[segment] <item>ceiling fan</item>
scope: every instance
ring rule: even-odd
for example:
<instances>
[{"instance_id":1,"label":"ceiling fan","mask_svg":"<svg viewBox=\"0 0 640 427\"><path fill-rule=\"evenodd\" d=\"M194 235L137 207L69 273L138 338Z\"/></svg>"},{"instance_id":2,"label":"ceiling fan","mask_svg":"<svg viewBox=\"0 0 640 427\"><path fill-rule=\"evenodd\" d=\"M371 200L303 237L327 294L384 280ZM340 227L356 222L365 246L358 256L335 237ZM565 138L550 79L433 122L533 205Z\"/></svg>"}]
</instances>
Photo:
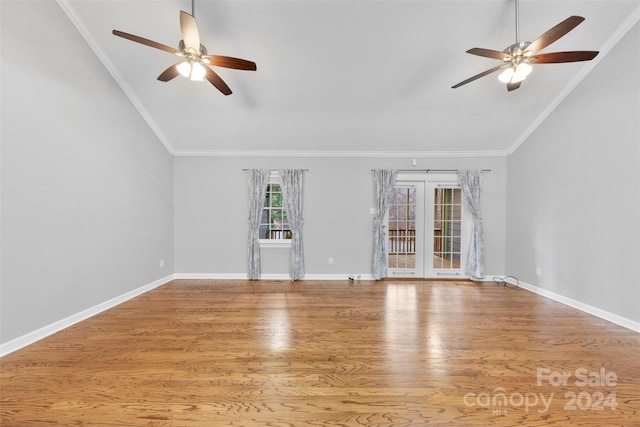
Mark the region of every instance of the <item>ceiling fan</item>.
<instances>
[{"instance_id":1,"label":"ceiling fan","mask_svg":"<svg viewBox=\"0 0 640 427\"><path fill-rule=\"evenodd\" d=\"M221 92L225 95L230 95L232 92L228 85L222 80L218 74L209 67L210 65L233 69L254 71L258 68L254 62L233 57L214 55L208 55L206 48L200 42L200 37L195 17L194 0L192 0L192 14L180 10L180 25L182 36L178 49L173 48L154 41L114 29L112 33L117 36L158 49L163 50L181 57L179 62L171 66L161 73L157 79L164 82L168 82L180 74L194 81L201 81L205 78Z\"/></svg>"},{"instance_id":2,"label":"ceiling fan","mask_svg":"<svg viewBox=\"0 0 640 427\"><path fill-rule=\"evenodd\" d=\"M474 48L467 50L467 53L500 60L504 63L495 67L473 76L451 87L456 88L502 69L503 71L499 76L499 80L507 85L507 90L511 91L519 88L522 82L532 71L531 64L543 64L587 61L596 57L599 51L573 51L546 53L538 53L538 52L564 36L586 19L579 16L571 16L546 32L532 42L520 41L519 32L519 0L515 0L516 22L516 43L506 48L502 52L483 48Z\"/></svg>"}]
</instances>

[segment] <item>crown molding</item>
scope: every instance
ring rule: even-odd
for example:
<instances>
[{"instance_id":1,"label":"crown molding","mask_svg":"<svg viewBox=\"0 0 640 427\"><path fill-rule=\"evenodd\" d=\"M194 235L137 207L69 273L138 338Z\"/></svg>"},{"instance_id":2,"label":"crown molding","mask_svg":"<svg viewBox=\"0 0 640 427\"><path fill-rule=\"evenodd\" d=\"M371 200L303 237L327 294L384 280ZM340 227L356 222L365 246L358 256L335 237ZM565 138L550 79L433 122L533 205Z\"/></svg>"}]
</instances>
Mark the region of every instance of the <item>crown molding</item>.
<instances>
[{"instance_id":1,"label":"crown molding","mask_svg":"<svg viewBox=\"0 0 640 427\"><path fill-rule=\"evenodd\" d=\"M507 157L513 154L596 66L607 54L627 33L634 25L640 21L640 5L630 14L617 29L603 44L597 57L585 64L551 102L519 136L512 145L505 150L465 151L419 151L415 152L375 151L298 151L276 150L176 150L163 133L160 128L118 70L88 31L76 14L69 0L55 0L120 87L163 145L171 155L181 157L276 157L321 158L405 158L409 157L426 158L500 157Z\"/></svg>"},{"instance_id":2,"label":"crown molding","mask_svg":"<svg viewBox=\"0 0 640 427\"><path fill-rule=\"evenodd\" d=\"M125 94L125 95L131 102L170 154L174 154L175 150L167 138L165 137L160 128L145 108L139 99L115 66L109 59L107 54L101 49L99 44L94 39L78 17L68 0L56 0L58 4L85 40Z\"/></svg>"},{"instance_id":3,"label":"crown molding","mask_svg":"<svg viewBox=\"0 0 640 427\"><path fill-rule=\"evenodd\" d=\"M634 25L640 21L640 4L623 22L609 38L601 46L599 55L580 69L564 88L558 94L555 98L537 117L523 132L516 140L513 145L506 150L507 156L512 155L546 119L578 85L597 65L609 52L627 33Z\"/></svg>"},{"instance_id":4,"label":"crown molding","mask_svg":"<svg viewBox=\"0 0 640 427\"><path fill-rule=\"evenodd\" d=\"M473 157L505 157L509 154L503 150L473 151L418 151L414 152L406 151L298 151L276 150L183 150L174 150L172 154L178 157L286 157L309 158L317 157L320 158L450 158Z\"/></svg>"}]
</instances>

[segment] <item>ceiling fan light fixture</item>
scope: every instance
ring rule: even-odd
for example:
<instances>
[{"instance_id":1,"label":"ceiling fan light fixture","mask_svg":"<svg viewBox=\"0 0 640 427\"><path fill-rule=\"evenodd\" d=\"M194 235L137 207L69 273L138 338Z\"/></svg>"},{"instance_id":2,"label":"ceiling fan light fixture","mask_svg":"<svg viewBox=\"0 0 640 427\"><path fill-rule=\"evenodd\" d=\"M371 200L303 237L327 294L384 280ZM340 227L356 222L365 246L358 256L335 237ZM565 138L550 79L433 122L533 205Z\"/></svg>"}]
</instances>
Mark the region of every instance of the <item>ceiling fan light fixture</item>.
<instances>
[{"instance_id":1,"label":"ceiling fan light fixture","mask_svg":"<svg viewBox=\"0 0 640 427\"><path fill-rule=\"evenodd\" d=\"M189 78L191 73L192 68L191 64L187 61L184 61L177 65L177 69L181 75L187 78Z\"/></svg>"},{"instance_id":2,"label":"ceiling fan light fixture","mask_svg":"<svg viewBox=\"0 0 640 427\"><path fill-rule=\"evenodd\" d=\"M532 66L525 62L521 62L523 63L518 64L513 74L513 76L511 80L511 83L517 83L522 81L525 80L532 70Z\"/></svg>"},{"instance_id":3,"label":"ceiling fan light fixture","mask_svg":"<svg viewBox=\"0 0 640 427\"><path fill-rule=\"evenodd\" d=\"M504 70L498 77L499 80L504 83L510 83L512 78L514 74L514 70L513 67L509 67Z\"/></svg>"},{"instance_id":4,"label":"ceiling fan light fixture","mask_svg":"<svg viewBox=\"0 0 640 427\"><path fill-rule=\"evenodd\" d=\"M206 73L206 71L203 65L198 62L195 62L192 64L190 78L193 81L203 81Z\"/></svg>"},{"instance_id":5,"label":"ceiling fan light fixture","mask_svg":"<svg viewBox=\"0 0 640 427\"><path fill-rule=\"evenodd\" d=\"M188 78L193 81L203 81L206 74L206 71L203 65L197 62L184 61L177 65L177 69L180 74L186 78Z\"/></svg>"},{"instance_id":6,"label":"ceiling fan light fixture","mask_svg":"<svg viewBox=\"0 0 640 427\"><path fill-rule=\"evenodd\" d=\"M532 70L532 66L525 62L521 62L516 66L512 66L504 70L498 77L499 80L504 83L512 83L510 84L518 83L526 79Z\"/></svg>"}]
</instances>

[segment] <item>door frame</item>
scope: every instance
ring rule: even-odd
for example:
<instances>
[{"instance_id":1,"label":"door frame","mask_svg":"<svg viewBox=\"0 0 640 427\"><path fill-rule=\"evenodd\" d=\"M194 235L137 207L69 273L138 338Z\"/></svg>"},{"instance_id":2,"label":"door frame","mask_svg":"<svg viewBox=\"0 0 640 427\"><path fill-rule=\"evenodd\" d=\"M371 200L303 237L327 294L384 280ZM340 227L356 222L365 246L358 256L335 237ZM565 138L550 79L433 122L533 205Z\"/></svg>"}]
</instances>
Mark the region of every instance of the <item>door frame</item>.
<instances>
[{"instance_id":1,"label":"door frame","mask_svg":"<svg viewBox=\"0 0 640 427\"><path fill-rule=\"evenodd\" d=\"M457 188L461 187L456 173L441 173L437 174L417 173L399 173L396 178L395 185L400 185L404 183L408 185L421 184L423 192L416 200L418 211L416 219L416 268L420 263L420 267L413 270L403 269L387 269L387 277L450 278L468 278L464 271L464 266L466 262L470 238L470 231L472 227L472 219L464 201L464 195L462 194L461 212L462 218L461 224L462 228L461 236L460 267L454 270L435 269L433 265L434 253L433 247L434 233L433 225L435 220L434 203L434 190L440 185L444 185ZM384 219L387 231L389 228L388 211ZM389 234L385 232L388 244ZM422 232L418 231L419 226Z\"/></svg>"},{"instance_id":2,"label":"door frame","mask_svg":"<svg viewBox=\"0 0 640 427\"><path fill-rule=\"evenodd\" d=\"M424 262L425 258L424 254L425 250L425 197L425 182L424 175L406 174L398 174L393 187L412 186L416 186L416 214L415 225L416 229L415 244L415 266L413 269L403 268L391 268L387 267L387 277L407 278L412 277L416 277L421 278L425 277L425 266ZM389 241L389 213L388 209L384 219L386 232L387 245Z\"/></svg>"},{"instance_id":3,"label":"door frame","mask_svg":"<svg viewBox=\"0 0 640 427\"><path fill-rule=\"evenodd\" d=\"M428 176L425 186L425 235L424 239L426 243L424 253L425 257L424 264L424 278L466 278L464 271L470 239L471 219L464 201L464 195L461 193L461 232L460 265L458 269L438 269L433 267L434 253L433 249L435 213L434 211L435 203L433 202L435 190L440 186L445 186L449 188L461 188L457 174L436 174Z\"/></svg>"}]
</instances>

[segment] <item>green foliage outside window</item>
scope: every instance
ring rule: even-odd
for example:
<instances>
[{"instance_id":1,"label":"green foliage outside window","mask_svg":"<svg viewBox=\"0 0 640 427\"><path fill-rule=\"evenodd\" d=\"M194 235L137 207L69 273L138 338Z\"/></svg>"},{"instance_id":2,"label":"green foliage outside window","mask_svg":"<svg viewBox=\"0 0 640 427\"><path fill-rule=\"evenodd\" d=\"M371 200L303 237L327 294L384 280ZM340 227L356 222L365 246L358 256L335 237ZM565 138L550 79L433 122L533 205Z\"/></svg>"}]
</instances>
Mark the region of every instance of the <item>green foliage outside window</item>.
<instances>
[{"instance_id":1,"label":"green foliage outside window","mask_svg":"<svg viewBox=\"0 0 640 427\"><path fill-rule=\"evenodd\" d=\"M277 184L269 184L267 188L260 230L260 239L273 239L278 240L291 238L291 234L285 210L283 206L283 198L281 186Z\"/></svg>"}]
</instances>

